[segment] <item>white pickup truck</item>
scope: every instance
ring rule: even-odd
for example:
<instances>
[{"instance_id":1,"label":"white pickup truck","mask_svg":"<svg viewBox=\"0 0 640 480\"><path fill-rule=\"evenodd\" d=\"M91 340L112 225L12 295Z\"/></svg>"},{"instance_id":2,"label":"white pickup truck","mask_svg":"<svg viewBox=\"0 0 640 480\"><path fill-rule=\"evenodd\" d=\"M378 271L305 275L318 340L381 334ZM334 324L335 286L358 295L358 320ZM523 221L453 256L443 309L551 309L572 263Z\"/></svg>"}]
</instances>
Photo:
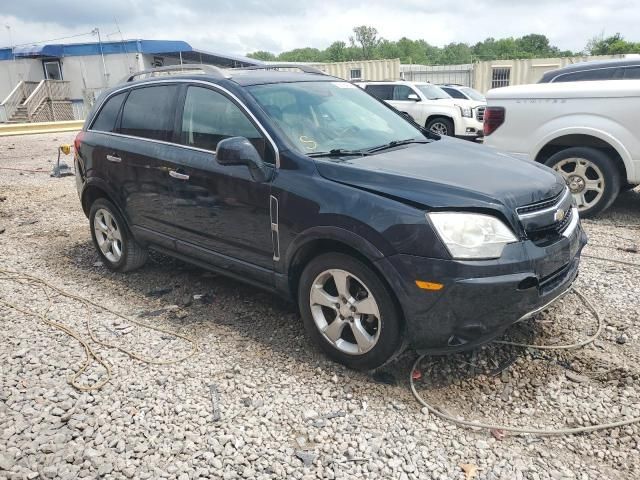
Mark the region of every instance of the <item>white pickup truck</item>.
<instances>
[{"instance_id":1,"label":"white pickup truck","mask_svg":"<svg viewBox=\"0 0 640 480\"><path fill-rule=\"evenodd\" d=\"M485 112L485 144L511 155L546 164L564 176L583 217L593 216L609 207L621 191L640 184L640 80L609 80L599 81L536 84L500 88L489 91L487 95L488 106Z\"/></svg>"}]
</instances>

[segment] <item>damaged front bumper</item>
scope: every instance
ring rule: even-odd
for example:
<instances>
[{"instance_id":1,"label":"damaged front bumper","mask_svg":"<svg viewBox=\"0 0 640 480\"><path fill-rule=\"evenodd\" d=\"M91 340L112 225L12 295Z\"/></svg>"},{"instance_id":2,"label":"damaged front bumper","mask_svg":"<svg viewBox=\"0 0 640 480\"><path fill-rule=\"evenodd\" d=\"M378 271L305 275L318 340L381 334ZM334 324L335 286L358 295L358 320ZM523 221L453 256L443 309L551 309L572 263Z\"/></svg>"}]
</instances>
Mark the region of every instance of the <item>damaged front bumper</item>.
<instances>
[{"instance_id":1,"label":"damaged front bumper","mask_svg":"<svg viewBox=\"0 0 640 480\"><path fill-rule=\"evenodd\" d=\"M442 260L398 254L381 260L378 264L400 300L405 319L408 340L419 353L442 354L471 349L488 342L500 335L512 324L528 318L545 309L569 290L578 273L581 251L586 243L586 235L578 222L570 236L564 237L551 245L539 246L529 240L508 245L500 259L475 261ZM416 280L442 283L444 287L437 291L420 290L415 284Z\"/></svg>"}]
</instances>

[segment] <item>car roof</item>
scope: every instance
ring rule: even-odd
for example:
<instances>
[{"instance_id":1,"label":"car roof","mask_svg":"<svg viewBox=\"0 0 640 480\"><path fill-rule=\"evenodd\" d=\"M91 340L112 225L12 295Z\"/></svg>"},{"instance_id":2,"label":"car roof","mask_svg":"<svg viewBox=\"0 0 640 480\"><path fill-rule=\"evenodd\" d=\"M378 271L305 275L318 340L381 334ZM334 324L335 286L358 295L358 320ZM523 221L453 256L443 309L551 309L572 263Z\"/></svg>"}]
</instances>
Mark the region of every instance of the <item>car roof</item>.
<instances>
[{"instance_id":1,"label":"car roof","mask_svg":"<svg viewBox=\"0 0 640 480\"><path fill-rule=\"evenodd\" d=\"M137 85L162 81L168 81L180 79L207 81L216 84L225 81L230 81L242 86L250 86L264 84L299 82L335 81L346 82L346 80L328 75L312 67L307 68L302 66L305 71L295 71L293 66L285 65L282 70L279 66L268 68L251 67L247 68L221 69L213 66L201 65L203 66L185 65L185 69L181 70L180 66L163 67L146 71L137 72L129 76L115 87L119 89L131 85ZM135 77L149 74L149 77L136 80ZM199 70L203 73L195 73Z\"/></svg>"},{"instance_id":2,"label":"car roof","mask_svg":"<svg viewBox=\"0 0 640 480\"><path fill-rule=\"evenodd\" d=\"M580 62L547 72L543 76L541 80L546 81L560 75L575 72L606 68L624 67L633 66L640 66L640 57L631 58L608 60L603 60Z\"/></svg>"}]
</instances>

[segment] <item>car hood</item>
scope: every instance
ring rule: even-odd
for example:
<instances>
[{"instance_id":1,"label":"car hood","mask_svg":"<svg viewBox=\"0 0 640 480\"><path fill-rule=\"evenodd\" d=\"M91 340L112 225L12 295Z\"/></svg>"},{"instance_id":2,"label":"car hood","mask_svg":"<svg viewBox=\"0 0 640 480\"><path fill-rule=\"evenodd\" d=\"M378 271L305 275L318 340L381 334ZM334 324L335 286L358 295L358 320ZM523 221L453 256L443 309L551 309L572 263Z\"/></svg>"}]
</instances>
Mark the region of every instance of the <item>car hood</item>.
<instances>
[{"instance_id":1,"label":"car hood","mask_svg":"<svg viewBox=\"0 0 640 480\"><path fill-rule=\"evenodd\" d=\"M461 140L445 138L429 143L407 145L366 157L349 157L332 159L322 158L315 159L319 174L328 179L362 189L375 192L429 209L464 208L478 209L506 207L512 214L516 207L529 204L552 197L560 193L565 186L562 177L543 165L511 157L480 145Z\"/></svg>"}]
</instances>

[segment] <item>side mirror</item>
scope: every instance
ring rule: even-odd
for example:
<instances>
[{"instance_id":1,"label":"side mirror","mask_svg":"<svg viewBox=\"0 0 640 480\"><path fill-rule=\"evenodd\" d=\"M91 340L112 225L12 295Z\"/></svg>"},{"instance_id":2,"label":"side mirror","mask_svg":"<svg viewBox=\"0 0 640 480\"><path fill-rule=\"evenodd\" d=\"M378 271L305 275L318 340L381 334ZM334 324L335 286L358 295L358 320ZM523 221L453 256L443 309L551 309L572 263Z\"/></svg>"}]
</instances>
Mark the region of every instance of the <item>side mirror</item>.
<instances>
[{"instance_id":1,"label":"side mirror","mask_svg":"<svg viewBox=\"0 0 640 480\"><path fill-rule=\"evenodd\" d=\"M420 98L417 94L413 93L412 93L407 96L408 101L409 100L412 100L416 102L419 102L420 100Z\"/></svg>"},{"instance_id":2,"label":"side mirror","mask_svg":"<svg viewBox=\"0 0 640 480\"><path fill-rule=\"evenodd\" d=\"M218 142L215 156L217 162L221 165L246 165L254 179L259 182L265 182L269 177L269 169L262 160L259 153L247 138L241 137L229 137Z\"/></svg>"}]
</instances>

